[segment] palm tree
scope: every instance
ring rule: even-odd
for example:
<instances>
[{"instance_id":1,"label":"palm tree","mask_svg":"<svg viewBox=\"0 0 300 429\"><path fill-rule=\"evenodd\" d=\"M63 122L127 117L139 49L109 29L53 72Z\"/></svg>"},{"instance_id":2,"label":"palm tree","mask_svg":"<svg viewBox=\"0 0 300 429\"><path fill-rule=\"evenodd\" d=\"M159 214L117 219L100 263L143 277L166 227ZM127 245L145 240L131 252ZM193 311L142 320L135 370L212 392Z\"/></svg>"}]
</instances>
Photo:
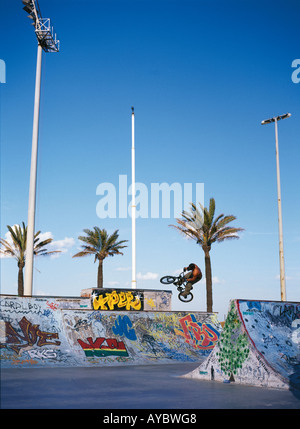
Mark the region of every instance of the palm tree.
<instances>
[{"instance_id":1,"label":"palm tree","mask_svg":"<svg viewBox=\"0 0 300 429\"><path fill-rule=\"evenodd\" d=\"M98 265L97 284L97 288L103 288L103 261L106 257L111 256L118 254L124 255L120 250L128 246L122 244L128 241L128 240L117 241L119 236L117 230L111 235L109 236L106 230L94 226L94 230L84 229L84 231L87 236L79 236L78 238L86 244L82 245L83 250L74 255L73 257L81 257L89 255L94 255L94 262L99 261Z\"/></svg>"},{"instance_id":2,"label":"palm tree","mask_svg":"<svg viewBox=\"0 0 300 429\"><path fill-rule=\"evenodd\" d=\"M24 293L24 289L23 270L25 266L26 258L27 230L27 227L22 221L22 227L19 225L15 225L12 227L7 225L11 240L0 239L0 243L2 246L0 249L0 253L6 256L13 257L17 260L18 268L18 295L23 297ZM41 231L38 231L34 236L34 255L36 256L40 255L44 256L60 252L61 251L46 251L45 246L49 244L53 241L52 237L42 241L40 241L39 235Z\"/></svg>"},{"instance_id":3,"label":"palm tree","mask_svg":"<svg viewBox=\"0 0 300 429\"><path fill-rule=\"evenodd\" d=\"M209 209L205 208L199 203L200 208L200 212L195 204L191 204L190 212L184 211L182 213L182 219L176 219L178 225L170 225L177 229L186 236L196 241L203 249L205 257L206 292L207 296L207 312L213 312L212 275L210 252L212 244L216 242L222 242L226 240L239 238L238 233L244 229L228 226L226 226L237 218L232 215L225 216L221 214L215 218L215 200L211 197L209 205Z\"/></svg>"}]
</instances>

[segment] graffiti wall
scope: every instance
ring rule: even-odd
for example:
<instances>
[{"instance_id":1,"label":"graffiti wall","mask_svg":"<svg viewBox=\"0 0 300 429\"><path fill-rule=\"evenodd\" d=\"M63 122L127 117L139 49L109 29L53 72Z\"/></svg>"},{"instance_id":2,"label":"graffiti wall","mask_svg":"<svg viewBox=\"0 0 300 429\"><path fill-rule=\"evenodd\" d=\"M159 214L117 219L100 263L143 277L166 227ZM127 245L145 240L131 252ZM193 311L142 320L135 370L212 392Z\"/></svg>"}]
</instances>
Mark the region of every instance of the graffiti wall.
<instances>
[{"instance_id":1,"label":"graffiti wall","mask_svg":"<svg viewBox=\"0 0 300 429\"><path fill-rule=\"evenodd\" d=\"M201 313L168 312L131 310L127 311L121 310L113 311L96 309L74 308L74 301L68 310L68 301L45 298L24 298L4 296L0 296L0 340L1 366L5 367L20 366L93 366L160 363L169 363L183 361L202 361L210 352L218 341L222 329L215 314ZM78 300L78 305L85 305L85 301Z\"/></svg>"},{"instance_id":2,"label":"graffiti wall","mask_svg":"<svg viewBox=\"0 0 300 429\"><path fill-rule=\"evenodd\" d=\"M251 342L255 346L262 363L266 363L282 378L292 384L297 384L300 388L300 303L278 302L252 301L244 301L240 300L238 304L238 309L243 322L245 331L249 337Z\"/></svg>"},{"instance_id":3,"label":"graffiti wall","mask_svg":"<svg viewBox=\"0 0 300 429\"><path fill-rule=\"evenodd\" d=\"M172 291L156 290L150 290L132 289L128 290L124 289L110 289L106 288L102 289L95 289L91 288L89 289L85 289L80 292L82 297L90 298L91 302L91 308L95 310L107 311L117 311L121 310L132 311L171 311L171 305Z\"/></svg>"},{"instance_id":4,"label":"graffiti wall","mask_svg":"<svg viewBox=\"0 0 300 429\"><path fill-rule=\"evenodd\" d=\"M0 341L1 367L10 366L55 365L58 364L64 365L69 361L71 365L76 363L69 346L64 336L60 316L61 312L64 307L76 307L88 305L88 301L80 299L75 299L37 298L22 298L10 296L0 296Z\"/></svg>"},{"instance_id":5,"label":"graffiti wall","mask_svg":"<svg viewBox=\"0 0 300 429\"><path fill-rule=\"evenodd\" d=\"M224 327L217 344L208 358L194 371L186 376L222 381L233 381L238 383L286 389L291 387L300 388L300 303L256 301L244 300L235 300L231 302Z\"/></svg>"}]
</instances>

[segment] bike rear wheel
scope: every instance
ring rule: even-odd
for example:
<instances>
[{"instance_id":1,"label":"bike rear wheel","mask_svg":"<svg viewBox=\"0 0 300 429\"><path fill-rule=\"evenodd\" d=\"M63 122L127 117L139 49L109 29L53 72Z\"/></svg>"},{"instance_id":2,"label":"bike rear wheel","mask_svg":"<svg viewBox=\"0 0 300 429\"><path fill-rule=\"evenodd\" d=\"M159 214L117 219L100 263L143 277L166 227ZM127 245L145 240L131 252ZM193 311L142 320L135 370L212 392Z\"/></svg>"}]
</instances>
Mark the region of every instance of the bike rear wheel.
<instances>
[{"instance_id":1,"label":"bike rear wheel","mask_svg":"<svg viewBox=\"0 0 300 429\"><path fill-rule=\"evenodd\" d=\"M174 276L165 276L161 278L160 281L163 284L172 284L176 279L176 277Z\"/></svg>"},{"instance_id":2,"label":"bike rear wheel","mask_svg":"<svg viewBox=\"0 0 300 429\"><path fill-rule=\"evenodd\" d=\"M179 300L185 303L192 301L193 297L193 294L191 292L187 293L189 294L185 296L184 297L183 292L180 292L178 296Z\"/></svg>"}]
</instances>

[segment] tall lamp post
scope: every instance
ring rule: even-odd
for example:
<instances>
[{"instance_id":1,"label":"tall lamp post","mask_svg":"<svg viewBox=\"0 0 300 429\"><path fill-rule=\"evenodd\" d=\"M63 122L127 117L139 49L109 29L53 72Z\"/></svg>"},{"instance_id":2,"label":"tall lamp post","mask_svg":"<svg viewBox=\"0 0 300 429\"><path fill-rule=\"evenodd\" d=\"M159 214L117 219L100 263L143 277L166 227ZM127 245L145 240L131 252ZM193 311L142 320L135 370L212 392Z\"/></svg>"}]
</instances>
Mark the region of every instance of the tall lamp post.
<instances>
[{"instance_id":1,"label":"tall lamp post","mask_svg":"<svg viewBox=\"0 0 300 429\"><path fill-rule=\"evenodd\" d=\"M278 214L279 236L279 247L280 269L280 281L281 297L281 301L286 301L286 296L285 273L284 261L283 238L282 220L281 197L280 175L279 160L278 137L278 121L289 117L292 115L289 113L282 115L265 120L260 123L263 125L268 124L274 122L275 124L275 132L276 154L277 178L278 207Z\"/></svg>"},{"instance_id":2,"label":"tall lamp post","mask_svg":"<svg viewBox=\"0 0 300 429\"><path fill-rule=\"evenodd\" d=\"M135 126L134 107L132 107L132 146L131 150L132 158L132 205L131 209L132 225L132 283L132 289L136 289L136 205L135 198L136 194L135 179Z\"/></svg>"},{"instance_id":3,"label":"tall lamp post","mask_svg":"<svg viewBox=\"0 0 300 429\"><path fill-rule=\"evenodd\" d=\"M28 213L27 243L26 246L26 259L24 285L24 296L32 296L33 272L34 242L35 215L36 195L37 161L38 145L39 114L40 100L41 74L42 49L46 52L59 52L59 42L56 38L53 28L50 24L50 18L42 18L39 6L37 0L21 0L24 5L23 9L28 13L34 27L38 43L36 74L35 90L34 109L31 158L30 181L29 190Z\"/></svg>"}]
</instances>

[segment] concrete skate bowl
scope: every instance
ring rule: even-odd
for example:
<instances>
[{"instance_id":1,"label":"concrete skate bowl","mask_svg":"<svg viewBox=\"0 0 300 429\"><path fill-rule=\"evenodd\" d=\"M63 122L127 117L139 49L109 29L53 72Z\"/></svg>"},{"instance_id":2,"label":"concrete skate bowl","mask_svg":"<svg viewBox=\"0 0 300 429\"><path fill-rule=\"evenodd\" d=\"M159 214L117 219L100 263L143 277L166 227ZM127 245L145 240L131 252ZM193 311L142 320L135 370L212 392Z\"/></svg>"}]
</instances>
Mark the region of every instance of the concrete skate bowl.
<instances>
[{"instance_id":1,"label":"concrete skate bowl","mask_svg":"<svg viewBox=\"0 0 300 429\"><path fill-rule=\"evenodd\" d=\"M0 295L0 339L1 367L6 368L19 367L88 366L136 365L178 363L183 362L201 362L209 355L219 338L222 328L215 314L202 312L120 311L101 311L90 308L90 299L79 298L75 299L48 297L22 297Z\"/></svg>"},{"instance_id":2,"label":"concrete skate bowl","mask_svg":"<svg viewBox=\"0 0 300 429\"><path fill-rule=\"evenodd\" d=\"M300 381L300 303L294 302L259 301L241 300L232 300L222 333L216 346L206 360L196 369L184 377L187 377L225 382L232 382L249 385L294 390L299 397Z\"/></svg>"}]
</instances>

